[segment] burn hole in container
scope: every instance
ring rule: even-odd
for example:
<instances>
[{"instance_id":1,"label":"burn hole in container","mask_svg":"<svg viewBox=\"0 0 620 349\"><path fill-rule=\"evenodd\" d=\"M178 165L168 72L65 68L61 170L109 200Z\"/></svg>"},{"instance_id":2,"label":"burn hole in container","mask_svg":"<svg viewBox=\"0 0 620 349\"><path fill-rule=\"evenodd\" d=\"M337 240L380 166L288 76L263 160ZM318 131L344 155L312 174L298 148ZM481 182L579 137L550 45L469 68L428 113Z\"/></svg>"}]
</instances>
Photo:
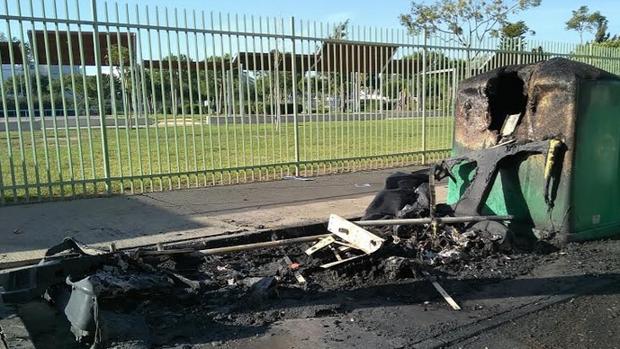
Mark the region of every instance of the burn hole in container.
<instances>
[{"instance_id":1,"label":"burn hole in container","mask_svg":"<svg viewBox=\"0 0 620 349\"><path fill-rule=\"evenodd\" d=\"M500 131L507 117L514 114L520 114L524 112L527 104L527 96L524 89L524 81L518 76L517 72L502 72L496 77L489 80L487 87L485 91L487 97L491 119L488 129L494 131Z\"/></svg>"}]
</instances>

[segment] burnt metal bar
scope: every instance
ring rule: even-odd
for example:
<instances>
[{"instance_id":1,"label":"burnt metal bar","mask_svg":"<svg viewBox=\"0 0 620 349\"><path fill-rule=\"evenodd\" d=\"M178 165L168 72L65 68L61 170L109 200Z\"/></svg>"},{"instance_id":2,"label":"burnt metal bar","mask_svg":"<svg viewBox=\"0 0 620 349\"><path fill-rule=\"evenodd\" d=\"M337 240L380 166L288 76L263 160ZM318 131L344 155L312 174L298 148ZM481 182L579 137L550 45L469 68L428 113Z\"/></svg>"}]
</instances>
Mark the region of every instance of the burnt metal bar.
<instances>
[{"instance_id":1,"label":"burnt metal bar","mask_svg":"<svg viewBox=\"0 0 620 349\"><path fill-rule=\"evenodd\" d=\"M490 221L508 221L513 219L513 215L494 216L470 216L448 217L442 217L433 219L431 218L396 219L374 220L367 220L352 222L359 226L372 226L395 225L420 225L433 223L433 221L439 224L465 223L469 222Z\"/></svg>"},{"instance_id":2,"label":"burnt metal bar","mask_svg":"<svg viewBox=\"0 0 620 349\"><path fill-rule=\"evenodd\" d=\"M307 236L295 238L271 241L254 243L207 249L196 251L199 253L205 255L214 255L253 250L265 248L271 248L306 242L318 240L327 237L332 234L323 234L319 235Z\"/></svg>"},{"instance_id":3,"label":"burnt metal bar","mask_svg":"<svg viewBox=\"0 0 620 349\"><path fill-rule=\"evenodd\" d=\"M306 236L295 238L279 240L253 243L247 244L227 246L209 249L197 250L190 248L145 251L141 251L139 255L149 256L164 255L197 253L203 255L215 255L255 250L258 249L278 247L300 243L313 241L322 239L331 235L332 234L323 234L319 235Z\"/></svg>"}]
</instances>

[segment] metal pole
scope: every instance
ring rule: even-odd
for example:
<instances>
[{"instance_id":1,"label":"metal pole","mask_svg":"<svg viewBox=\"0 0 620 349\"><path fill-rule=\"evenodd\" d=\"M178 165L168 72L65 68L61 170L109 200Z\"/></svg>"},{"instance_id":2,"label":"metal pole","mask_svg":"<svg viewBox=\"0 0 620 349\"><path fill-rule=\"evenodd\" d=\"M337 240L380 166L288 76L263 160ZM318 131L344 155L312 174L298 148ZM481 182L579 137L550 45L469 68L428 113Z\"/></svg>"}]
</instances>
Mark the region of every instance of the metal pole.
<instances>
[{"instance_id":1,"label":"metal pole","mask_svg":"<svg viewBox=\"0 0 620 349\"><path fill-rule=\"evenodd\" d=\"M295 175L298 176L300 175L300 146L299 133L298 114L297 110L296 87L296 59L295 36L295 21L294 17L291 17L291 36L292 48L291 67L292 83L291 90L292 94L293 114L294 131L295 171Z\"/></svg>"},{"instance_id":2,"label":"metal pole","mask_svg":"<svg viewBox=\"0 0 620 349\"><path fill-rule=\"evenodd\" d=\"M427 43L428 37L426 28L423 32L423 40L422 63L422 84L421 91L422 123L422 160L423 164L426 164L426 152L427 148L426 129L426 86L427 82L426 78L427 52Z\"/></svg>"},{"instance_id":3,"label":"metal pole","mask_svg":"<svg viewBox=\"0 0 620 349\"><path fill-rule=\"evenodd\" d=\"M271 248L291 245L319 240L332 235L330 234L322 234L318 235L304 236L296 238L280 240L259 242L249 244L228 246L205 249L206 250L195 250L191 248L187 248L153 251L143 251L139 253L144 256L150 256L165 255L178 254L197 253L203 255L213 255L230 253L248 251L257 250L265 248Z\"/></svg>"},{"instance_id":4,"label":"metal pole","mask_svg":"<svg viewBox=\"0 0 620 349\"><path fill-rule=\"evenodd\" d=\"M326 237L331 236L331 234L324 234L320 235L316 235L288 239L254 243L241 245L221 247L217 248L206 249L197 251L199 253L205 255L212 255L230 253L260 249L277 247L319 240Z\"/></svg>"},{"instance_id":5,"label":"metal pole","mask_svg":"<svg viewBox=\"0 0 620 349\"><path fill-rule=\"evenodd\" d=\"M354 221L353 223L359 226L374 226L397 225L418 225L429 224L434 221L438 224L447 224L471 222L490 221L508 221L514 218L512 215L507 215L503 216L472 216L450 217L444 217L432 219L432 218L397 219L375 220L370 220Z\"/></svg>"},{"instance_id":6,"label":"metal pole","mask_svg":"<svg viewBox=\"0 0 620 349\"><path fill-rule=\"evenodd\" d=\"M103 157L103 167L105 184L107 193L111 195L111 175L110 170L107 134L105 122L104 97L103 98L102 83L101 60L100 44L97 17L97 4L96 0L91 0L91 6L93 19L94 50L96 70L96 77L98 104L101 133L101 137Z\"/></svg>"}]
</instances>

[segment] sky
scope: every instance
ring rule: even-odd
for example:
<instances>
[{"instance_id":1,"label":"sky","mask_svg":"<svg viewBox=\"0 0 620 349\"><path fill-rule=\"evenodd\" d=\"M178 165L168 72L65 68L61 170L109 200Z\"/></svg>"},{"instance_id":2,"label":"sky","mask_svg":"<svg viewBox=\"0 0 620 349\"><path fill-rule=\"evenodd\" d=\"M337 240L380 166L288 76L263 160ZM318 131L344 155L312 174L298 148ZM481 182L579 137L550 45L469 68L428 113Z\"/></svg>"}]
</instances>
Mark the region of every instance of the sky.
<instances>
[{"instance_id":1,"label":"sky","mask_svg":"<svg viewBox=\"0 0 620 349\"><path fill-rule=\"evenodd\" d=\"M399 23L398 16L409 9L411 1L405 0L173 0L156 0L140 1L130 0L130 4L145 4L163 7L172 7L203 10L218 12L266 16L287 17L294 16L300 19L333 22L339 22L348 18L352 25L369 26L384 28L401 28ZM579 41L578 33L565 31L565 23L571 15L571 11L576 9L582 5L586 5L592 10L598 10L609 19L609 31L613 34L620 33L620 0L542 0L541 6L529 10L517 16L513 16L510 20L524 20L536 33L532 38L537 40L567 42L574 43ZM592 34L587 34L584 39L592 39Z\"/></svg>"},{"instance_id":2,"label":"sky","mask_svg":"<svg viewBox=\"0 0 620 349\"><path fill-rule=\"evenodd\" d=\"M145 20L145 6L151 7L151 16L154 17L154 7L158 6L163 17L163 8L169 8L172 15L174 7L180 10L180 26L183 26L182 9L222 13L226 22L226 13L231 13L234 23L234 14L243 15L266 16L287 19L293 16L299 20L307 20L333 24L349 19L353 29L358 26L391 29L402 29L398 19L399 14L409 11L411 0L145 0L119 0L121 16L121 22L125 22L123 4L128 3L133 23L135 19L135 9L138 4L141 21ZM529 38L540 41L567 43L579 43L579 35L576 31L566 32L565 23L571 16L571 11L582 5L588 5L591 11L598 10L609 19L609 30L612 34L620 34L620 0L543 0L541 5L511 17L511 21L524 20L536 34ZM57 3L59 17L65 17L64 2L68 2L69 18L76 18L76 7L82 14L81 19L90 19L92 0L6 0L8 4L8 12L13 15L17 14L19 3L23 15L30 15L30 5L32 1L35 16L41 16L41 2L46 4L46 16L53 17L52 3ZM100 18L104 17L104 0L97 0ZM114 0L109 0L110 18L114 20ZM3 1L0 5L1 13L7 13ZM6 32L5 23L0 22L0 31ZM592 40L593 34L584 35L584 40ZM428 3L434 0L423 0ZM13 27L17 22L11 22Z\"/></svg>"}]
</instances>

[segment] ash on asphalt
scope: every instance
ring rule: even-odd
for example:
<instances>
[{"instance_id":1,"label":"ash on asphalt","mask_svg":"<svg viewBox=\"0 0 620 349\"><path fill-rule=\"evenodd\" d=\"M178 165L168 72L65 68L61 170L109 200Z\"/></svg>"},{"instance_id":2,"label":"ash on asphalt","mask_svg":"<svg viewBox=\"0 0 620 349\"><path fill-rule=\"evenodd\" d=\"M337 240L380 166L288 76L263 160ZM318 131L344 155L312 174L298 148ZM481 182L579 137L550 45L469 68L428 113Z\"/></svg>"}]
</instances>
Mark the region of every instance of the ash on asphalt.
<instances>
[{"instance_id":1,"label":"ash on asphalt","mask_svg":"<svg viewBox=\"0 0 620 349\"><path fill-rule=\"evenodd\" d=\"M205 258L181 257L147 262L201 283L200 290L180 288L140 297L133 296L103 304L106 312L125 317L125 323L134 324L131 334L121 334L118 341L108 343L112 347L167 347L289 348L333 348L373 347L388 348L447 346L459 344L501 346L507 343L502 329L514 326L514 322L493 319L534 304L550 303L550 310L537 309L546 316L530 315L545 323L551 334L540 334L540 327L523 320L524 336L542 337L541 341L524 342L524 347L571 347L557 329L568 324L557 323L556 318L568 323L580 307L560 308L569 298L552 298L558 295L568 295L583 302L605 296L618 300L620 265L620 240L570 244L562 250L541 249L527 252L495 253L461 262L430 267L410 258L406 247L387 245L375 254L328 270L318 267L330 257L328 250L310 257L302 253L310 244ZM86 347L74 342L67 321L50 306L41 301L19 307L19 312L39 348ZM420 273L423 269L430 271L463 308L460 312L452 311ZM597 347L615 347L619 342L617 325L608 338L594 341ZM291 268L284 261L285 256L300 264L298 271L308 280L304 285L298 283ZM610 281L579 299L579 285ZM614 308L609 312L611 324L617 320L618 309ZM132 336L141 337L139 343L129 340Z\"/></svg>"}]
</instances>

